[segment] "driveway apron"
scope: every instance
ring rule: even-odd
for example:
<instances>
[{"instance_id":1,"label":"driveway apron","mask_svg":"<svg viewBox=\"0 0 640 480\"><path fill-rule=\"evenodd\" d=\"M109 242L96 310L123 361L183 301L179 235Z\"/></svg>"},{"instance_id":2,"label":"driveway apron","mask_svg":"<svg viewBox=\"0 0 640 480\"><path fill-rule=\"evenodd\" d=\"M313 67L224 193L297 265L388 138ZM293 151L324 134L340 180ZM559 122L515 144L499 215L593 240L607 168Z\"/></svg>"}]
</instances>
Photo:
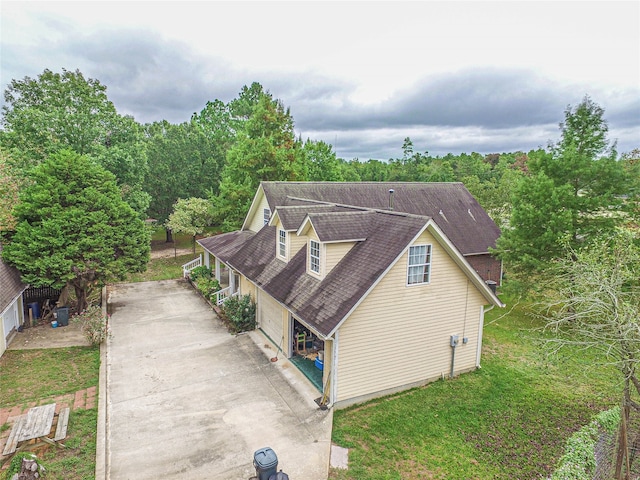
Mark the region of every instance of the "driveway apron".
<instances>
[{"instance_id":1,"label":"driveway apron","mask_svg":"<svg viewBox=\"0 0 640 480\"><path fill-rule=\"evenodd\" d=\"M321 411L313 401L313 391L299 389L298 372L285 360L270 362L269 357L258 344L261 340L257 333L231 336L205 301L185 281L163 281L110 286L108 303L111 314L111 337L108 341L107 356L106 469L109 480L176 479L248 479L256 474L253 464L253 453L268 446L276 453L280 468L293 480L326 480L328 474L332 411Z\"/></svg>"}]
</instances>

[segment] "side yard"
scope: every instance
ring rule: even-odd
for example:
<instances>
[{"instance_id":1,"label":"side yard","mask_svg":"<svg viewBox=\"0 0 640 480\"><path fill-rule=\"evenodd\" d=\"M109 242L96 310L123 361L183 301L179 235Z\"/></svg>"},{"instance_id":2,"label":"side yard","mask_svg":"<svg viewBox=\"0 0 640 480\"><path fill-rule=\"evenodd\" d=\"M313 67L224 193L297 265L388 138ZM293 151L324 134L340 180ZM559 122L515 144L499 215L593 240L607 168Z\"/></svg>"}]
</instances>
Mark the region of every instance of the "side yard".
<instances>
[{"instance_id":1,"label":"side yard","mask_svg":"<svg viewBox=\"0 0 640 480\"><path fill-rule=\"evenodd\" d=\"M77 480L94 478L96 445L97 399L97 388L99 376L100 349L95 347L68 347L66 348L22 350L8 350L0 359L0 446L4 447L6 440L9 435L11 417L22 414L30 407L56 402L56 411L63 407L69 407L71 411L69 419L68 435L64 442L66 448L46 447L36 447L32 450L44 464L47 470L47 478L55 480ZM9 466L11 457L0 457L0 479L4 479L4 475Z\"/></svg>"},{"instance_id":2,"label":"side yard","mask_svg":"<svg viewBox=\"0 0 640 480\"><path fill-rule=\"evenodd\" d=\"M487 314L482 369L451 380L443 380L405 393L334 412L333 442L350 449L348 470L333 470L330 477L335 480L486 479L545 479L549 477L564 449L567 438L574 432L591 421L596 414L619 403L616 370L593 366L592 357L582 352L561 356L549 356L544 353L542 332L524 307L516 307L511 312L495 309Z\"/></svg>"}]
</instances>

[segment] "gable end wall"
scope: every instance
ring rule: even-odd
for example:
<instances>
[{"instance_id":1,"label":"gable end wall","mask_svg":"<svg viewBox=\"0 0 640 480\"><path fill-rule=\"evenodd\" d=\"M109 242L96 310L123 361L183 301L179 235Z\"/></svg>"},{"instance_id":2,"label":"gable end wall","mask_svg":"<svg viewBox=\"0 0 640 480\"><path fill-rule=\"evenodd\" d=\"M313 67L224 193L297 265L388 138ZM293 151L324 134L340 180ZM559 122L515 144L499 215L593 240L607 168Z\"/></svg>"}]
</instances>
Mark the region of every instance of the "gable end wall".
<instances>
[{"instance_id":1,"label":"gable end wall","mask_svg":"<svg viewBox=\"0 0 640 480\"><path fill-rule=\"evenodd\" d=\"M450 335L459 335L460 343L456 350L455 373L475 369L482 308L486 301L445 251L428 232L424 232L414 244L432 244L432 259L431 282L427 285L406 287L407 263L407 252L401 258L339 329L339 351L335 402L340 403L355 399L370 397L426 382L450 374L452 351L450 344ZM463 336L468 337L468 342L462 345Z\"/></svg>"}]
</instances>

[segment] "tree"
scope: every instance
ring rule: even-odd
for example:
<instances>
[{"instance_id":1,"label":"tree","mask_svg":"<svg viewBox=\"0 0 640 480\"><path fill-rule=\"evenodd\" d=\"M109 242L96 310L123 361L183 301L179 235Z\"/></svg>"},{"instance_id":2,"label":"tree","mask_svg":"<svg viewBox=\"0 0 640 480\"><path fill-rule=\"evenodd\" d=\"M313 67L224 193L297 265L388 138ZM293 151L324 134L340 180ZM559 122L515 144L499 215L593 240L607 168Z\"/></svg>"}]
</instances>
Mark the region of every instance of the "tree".
<instances>
[{"instance_id":1,"label":"tree","mask_svg":"<svg viewBox=\"0 0 640 480\"><path fill-rule=\"evenodd\" d=\"M536 273L542 273L551 262L561 256L564 249L561 243L568 237L571 248L580 249L621 222L619 193L624 193L626 182L623 170L616 160L616 150L608 148L606 139L607 127L602 110L587 97L574 109L569 107L565 112L565 120L561 125L561 140L547 152L538 150L530 152L526 164L529 174L522 177L515 191L510 227L504 229L497 246L497 252L514 271L529 279Z\"/></svg>"},{"instance_id":2,"label":"tree","mask_svg":"<svg viewBox=\"0 0 640 480\"><path fill-rule=\"evenodd\" d=\"M304 157L303 162L305 162L308 172L306 176L306 180L311 181L344 181L341 163L337 158L332 146L322 141L313 141L309 139L303 145L301 153Z\"/></svg>"},{"instance_id":3,"label":"tree","mask_svg":"<svg viewBox=\"0 0 640 480\"><path fill-rule=\"evenodd\" d=\"M143 271L148 263L150 250L149 232L134 210L123 200L114 176L90 158L65 149L55 154L31 171L33 182L20 191L19 202L13 211L17 221L15 232L3 249L3 260L19 268L24 282L33 286L74 287L78 303L78 312L87 307L87 296L94 287L103 285L110 281L124 279L127 273Z\"/></svg>"},{"instance_id":4,"label":"tree","mask_svg":"<svg viewBox=\"0 0 640 480\"><path fill-rule=\"evenodd\" d=\"M35 79L26 76L21 80L12 80L4 93L5 104L2 108L2 131L0 137L0 145L10 151L17 167L21 168L25 176L28 169L43 162L52 154L62 149L70 149L79 154L93 157L105 168L115 175L129 203L142 214L148 205L148 196L142 192L142 184L146 171L146 158L144 153L142 133L140 127L133 118L119 115L106 93L106 87L95 79L86 79L78 69L74 72L63 69L61 74L46 69Z\"/></svg>"},{"instance_id":5,"label":"tree","mask_svg":"<svg viewBox=\"0 0 640 480\"><path fill-rule=\"evenodd\" d=\"M13 167L8 154L5 150L0 147L0 204L4 207L0 209L0 235L4 232L11 231L15 228L16 220L12 213L13 208L18 204L18 193L25 181L23 177L18 175Z\"/></svg>"},{"instance_id":6,"label":"tree","mask_svg":"<svg viewBox=\"0 0 640 480\"><path fill-rule=\"evenodd\" d=\"M618 229L611 236L593 243L587 248L576 250L570 248L568 255L559 261L560 274L556 278L555 289L557 293L554 299L546 304L547 327L556 335L548 341L554 352L570 346L597 351L596 359L600 359L603 364L616 364L622 381L622 409L615 478L620 479L629 474L629 467L634 456L629 452L628 427L631 413L640 416L640 379L637 374L640 362L640 238L629 230Z\"/></svg>"},{"instance_id":7,"label":"tree","mask_svg":"<svg viewBox=\"0 0 640 480\"><path fill-rule=\"evenodd\" d=\"M195 254L195 245L196 235L203 233L206 227L210 225L213 219L213 209L210 201L202 198L191 198L187 199L178 199L175 204L173 213L171 213L165 225L169 229L176 233L183 233L191 235L193 240L193 251Z\"/></svg>"},{"instance_id":8,"label":"tree","mask_svg":"<svg viewBox=\"0 0 640 480\"><path fill-rule=\"evenodd\" d=\"M165 121L146 125L147 139L147 152L149 167L149 173L145 181L145 189L152 198L149 208L149 214L163 224L172 211L175 203L179 198L204 197L217 193L223 159L218 151L219 146L210 138L201 125L192 120L175 126ZM167 241L171 241L169 230L167 230Z\"/></svg>"},{"instance_id":9,"label":"tree","mask_svg":"<svg viewBox=\"0 0 640 480\"><path fill-rule=\"evenodd\" d=\"M219 194L214 200L217 218L225 230L233 230L240 226L260 181L270 181L281 180L286 181L305 180L304 164L297 150L299 146L295 139L293 129L293 120L288 109L286 111L281 102L273 99L269 93L262 93L249 119L244 123L244 127L238 134L236 142L227 153L227 162L222 172Z\"/></svg>"}]
</instances>

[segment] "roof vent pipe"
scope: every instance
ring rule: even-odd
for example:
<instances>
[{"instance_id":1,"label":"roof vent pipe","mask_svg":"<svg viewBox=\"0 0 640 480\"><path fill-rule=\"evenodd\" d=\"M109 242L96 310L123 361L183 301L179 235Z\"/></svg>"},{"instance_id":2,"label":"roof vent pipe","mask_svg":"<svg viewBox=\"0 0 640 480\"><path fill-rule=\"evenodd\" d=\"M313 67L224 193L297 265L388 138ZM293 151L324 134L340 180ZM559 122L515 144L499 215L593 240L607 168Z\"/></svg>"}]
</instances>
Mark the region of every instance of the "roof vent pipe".
<instances>
[{"instance_id":1,"label":"roof vent pipe","mask_svg":"<svg viewBox=\"0 0 640 480\"><path fill-rule=\"evenodd\" d=\"M389 210L393 210L393 201L394 189L390 189L389 192Z\"/></svg>"}]
</instances>

